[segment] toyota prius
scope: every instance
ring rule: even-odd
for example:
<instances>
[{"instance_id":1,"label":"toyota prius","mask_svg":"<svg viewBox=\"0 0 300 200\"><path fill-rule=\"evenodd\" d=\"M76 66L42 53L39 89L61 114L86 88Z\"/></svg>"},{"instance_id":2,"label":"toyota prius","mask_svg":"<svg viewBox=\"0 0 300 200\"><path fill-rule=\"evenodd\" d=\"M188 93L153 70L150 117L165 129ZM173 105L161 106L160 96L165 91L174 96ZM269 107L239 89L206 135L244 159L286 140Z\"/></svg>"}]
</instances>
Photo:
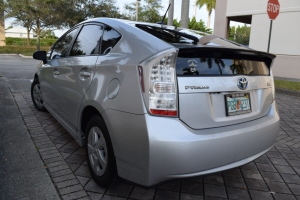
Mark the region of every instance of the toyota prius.
<instances>
[{"instance_id":1,"label":"toyota prius","mask_svg":"<svg viewBox=\"0 0 300 200\"><path fill-rule=\"evenodd\" d=\"M192 30L171 26L106 18L95 18L83 22L70 29L53 45L49 52L38 51L33 54L34 58L42 61L35 74L31 89L33 103L39 111L49 111L65 129L75 138L78 143L86 148L87 161L94 180L101 186L107 186L115 182L120 177L143 186L151 186L172 179L193 177L218 172L243 165L263 155L274 145L279 129L279 117L275 99L274 83L272 73L272 64L276 55L254 50L219 37Z\"/></svg>"}]
</instances>

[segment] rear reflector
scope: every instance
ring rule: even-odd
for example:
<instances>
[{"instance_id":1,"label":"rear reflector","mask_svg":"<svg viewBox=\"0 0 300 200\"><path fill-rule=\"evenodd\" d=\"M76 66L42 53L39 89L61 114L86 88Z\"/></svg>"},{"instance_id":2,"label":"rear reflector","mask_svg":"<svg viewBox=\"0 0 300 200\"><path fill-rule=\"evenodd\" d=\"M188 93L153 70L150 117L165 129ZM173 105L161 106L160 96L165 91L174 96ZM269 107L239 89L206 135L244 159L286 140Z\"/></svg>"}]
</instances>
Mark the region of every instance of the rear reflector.
<instances>
[{"instance_id":1,"label":"rear reflector","mask_svg":"<svg viewBox=\"0 0 300 200\"><path fill-rule=\"evenodd\" d=\"M150 111L152 114L159 115L173 116L177 116L177 111L166 110L162 110L150 109Z\"/></svg>"}]
</instances>

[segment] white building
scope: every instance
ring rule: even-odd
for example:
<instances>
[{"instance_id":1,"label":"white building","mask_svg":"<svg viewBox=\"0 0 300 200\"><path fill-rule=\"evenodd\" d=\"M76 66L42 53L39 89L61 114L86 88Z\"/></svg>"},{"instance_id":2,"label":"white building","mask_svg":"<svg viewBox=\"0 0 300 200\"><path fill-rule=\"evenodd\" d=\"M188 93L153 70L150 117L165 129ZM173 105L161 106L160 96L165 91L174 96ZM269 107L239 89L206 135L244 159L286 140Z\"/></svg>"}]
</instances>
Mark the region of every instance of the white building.
<instances>
[{"instance_id":1,"label":"white building","mask_svg":"<svg viewBox=\"0 0 300 200\"><path fill-rule=\"evenodd\" d=\"M277 56L273 66L273 72L274 76L294 78L300 78L300 22L299 24L300 16L300 0L278 0L280 4L280 12L278 17L273 21L270 46L270 53L276 54ZM217 0L214 29L214 34L223 37L228 38L229 26L230 21L235 21L243 23L251 24L251 30L249 47L261 51L267 51L268 47L270 24L270 20L267 13L268 0Z\"/></svg>"},{"instance_id":2,"label":"white building","mask_svg":"<svg viewBox=\"0 0 300 200\"><path fill-rule=\"evenodd\" d=\"M9 37L22 38L27 38L27 30L23 28L20 28L16 27L14 28L10 28L12 29L5 30L5 37ZM32 37L33 39L33 34L31 31L29 35L31 39Z\"/></svg>"}]
</instances>

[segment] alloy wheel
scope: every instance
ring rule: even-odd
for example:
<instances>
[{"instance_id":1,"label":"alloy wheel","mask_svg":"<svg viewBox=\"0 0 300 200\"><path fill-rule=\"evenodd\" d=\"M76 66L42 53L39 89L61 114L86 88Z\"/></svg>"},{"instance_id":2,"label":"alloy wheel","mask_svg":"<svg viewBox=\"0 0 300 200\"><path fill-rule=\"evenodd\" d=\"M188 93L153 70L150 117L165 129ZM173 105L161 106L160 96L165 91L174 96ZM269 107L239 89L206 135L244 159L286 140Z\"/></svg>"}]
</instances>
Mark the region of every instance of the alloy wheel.
<instances>
[{"instance_id":1,"label":"alloy wheel","mask_svg":"<svg viewBox=\"0 0 300 200\"><path fill-rule=\"evenodd\" d=\"M42 107L43 107L43 101L42 94L41 92L39 83L38 83L34 85L33 91L32 95L33 93L33 98L35 102L37 105L37 106Z\"/></svg>"},{"instance_id":2,"label":"alloy wheel","mask_svg":"<svg viewBox=\"0 0 300 200\"><path fill-rule=\"evenodd\" d=\"M95 174L99 176L102 176L105 172L107 165L108 158L107 151L107 145L105 139L101 130L97 127L92 127L89 132L88 139L87 148L88 146L88 157L92 168Z\"/></svg>"}]
</instances>

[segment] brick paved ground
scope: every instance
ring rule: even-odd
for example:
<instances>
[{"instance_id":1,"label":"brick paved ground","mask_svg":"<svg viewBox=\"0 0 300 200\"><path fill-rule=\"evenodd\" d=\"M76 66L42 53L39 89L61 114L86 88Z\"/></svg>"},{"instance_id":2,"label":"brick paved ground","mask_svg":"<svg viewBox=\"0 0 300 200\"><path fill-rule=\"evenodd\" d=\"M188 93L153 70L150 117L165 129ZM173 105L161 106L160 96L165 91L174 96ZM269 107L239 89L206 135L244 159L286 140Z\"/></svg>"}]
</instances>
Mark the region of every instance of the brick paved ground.
<instances>
[{"instance_id":1,"label":"brick paved ground","mask_svg":"<svg viewBox=\"0 0 300 200\"><path fill-rule=\"evenodd\" d=\"M62 199L98 199L111 200L132 199L149 200L153 199L157 200L176 199L184 200L203 199L207 200L220 199L234 199L243 200L252 199L257 200L261 199L266 200L270 199L283 200L300 200L300 100L293 96L281 94L277 94L276 98L279 106L281 119L281 128L277 142L274 147L269 152L258 159L244 166L216 174L183 181L176 181L162 185L154 189L144 189L128 182L123 183L106 189L97 186L91 178L86 162L85 151L73 139L58 123L50 114L37 111L32 104L29 93L13 93L14 97L33 140L50 175L61 196Z\"/></svg>"}]
</instances>

